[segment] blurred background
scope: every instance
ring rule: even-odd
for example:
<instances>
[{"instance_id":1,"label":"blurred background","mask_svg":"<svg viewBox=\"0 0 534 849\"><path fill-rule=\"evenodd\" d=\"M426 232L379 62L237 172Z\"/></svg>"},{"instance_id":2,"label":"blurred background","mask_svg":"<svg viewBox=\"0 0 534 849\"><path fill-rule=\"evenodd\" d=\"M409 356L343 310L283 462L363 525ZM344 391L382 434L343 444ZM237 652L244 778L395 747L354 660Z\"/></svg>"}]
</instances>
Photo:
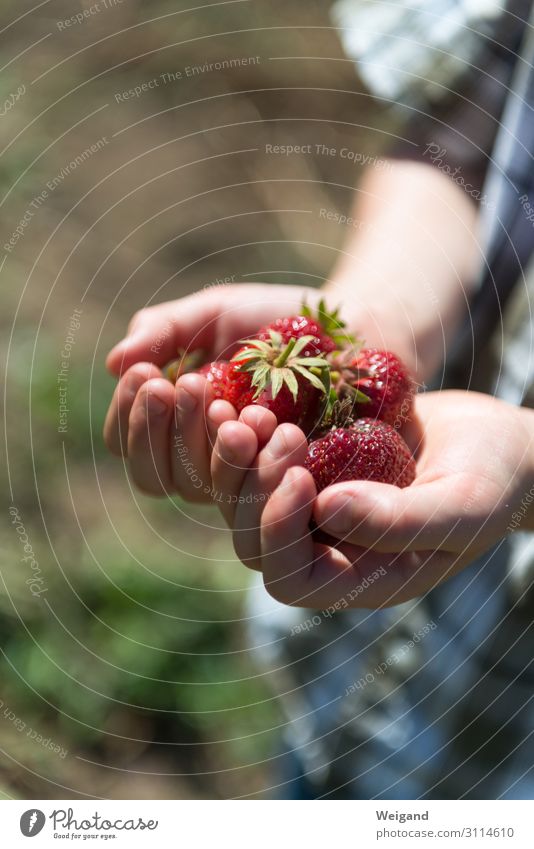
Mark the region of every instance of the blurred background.
<instances>
[{"instance_id":1,"label":"blurred background","mask_svg":"<svg viewBox=\"0 0 534 849\"><path fill-rule=\"evenodd\" d=\"M0 793L7 798L225 798L272 795L280 730L285 723L270 682L247 647L245 600L249 575L234 559L229 537L214 508L185 505L179 498L157 501L132 490L124 463L106 454L100 432L115 382L104 370L105 353L124 333L131 314L138 308L230 281L322 283L347 237L346 227L323 220L320 209L347 212L367 155L379 156L391 120L363 94L352 63L345 59L325 2L255 0L198 4L176 0L24 3L4 0L0 13L1 245L0 253L2 353L6 368L4 422L6 429L0 564ZM269 152L269 145L311 145L311 152L287 155ZM352 158L338 154L344 146L355 154Z\"/></svg>"}]
</instances>

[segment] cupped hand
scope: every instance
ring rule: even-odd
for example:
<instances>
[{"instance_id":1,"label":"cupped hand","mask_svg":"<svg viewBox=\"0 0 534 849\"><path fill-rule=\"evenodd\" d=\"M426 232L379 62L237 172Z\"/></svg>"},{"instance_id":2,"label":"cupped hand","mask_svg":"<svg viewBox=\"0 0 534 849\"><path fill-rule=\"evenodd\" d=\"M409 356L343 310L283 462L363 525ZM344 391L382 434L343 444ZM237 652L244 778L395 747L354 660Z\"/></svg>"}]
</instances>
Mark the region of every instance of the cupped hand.
<instances>
[{"instance_id":1,"label":"cupped hand","mask_svg":"<svg viewBox=\"0 0 534 849\"><path fill-rule=\"evenodd\" d=\"M417 478L408 489L365 481L335 484L317 495L312 477L301 465L307 449L303 433L291 425L281 425L248 466L259 422L247 420L247 409L238 421L221 425L212 460L213 483L226 489L225 517L232 527L236 551L246 565L262 570L266 588L277 600L290 605L319 608L376 607L397 604L425 593L463 568L517 527L531 528L534 493L534 412L477 393L451 391L430 393L417 397L415 422L405 433L417 457ZM309 531L312 520L318 530Z\"/></svg>"},{"instance_id":2,"label":"cupped hand","mask_svg":"<svg viewBox=\"0 0 534 849\"><path fill-rule=\"evenodd\" d=\"M210 456L216 433L222 422L235 420L237 416L233 406L221 400L213 401L210 385L200 374L183 375L175 386L164 377L161 368L176 357L179 350L193 351L201 348L207 361L219 357L228 359L235 350L239 340L253 333L266 323L284 315L298 313L304 299L313 307L321 297L318 291L301 287L247 284L212 287L188 297L144 309L134 315L125 338L112 349L107 358L107 367L119 380L108 411L104 427L104 439L111 452L127 458L131 475L137 487L148 494L161 495L177 492L190 501L207 502L215 498L210 473Z\"/></svg>"}]
</instances>

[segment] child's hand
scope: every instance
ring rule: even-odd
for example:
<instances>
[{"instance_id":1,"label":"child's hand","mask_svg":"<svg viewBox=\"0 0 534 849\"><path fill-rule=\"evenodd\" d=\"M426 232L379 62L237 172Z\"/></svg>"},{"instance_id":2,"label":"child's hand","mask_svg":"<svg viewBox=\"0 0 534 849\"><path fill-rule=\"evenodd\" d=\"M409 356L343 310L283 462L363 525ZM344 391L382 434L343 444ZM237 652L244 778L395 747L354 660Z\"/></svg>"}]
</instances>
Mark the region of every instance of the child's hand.
<instances>
[{"instance_id":1,"label":"child's hand","mask_svg":"<svg viewBox=\"0 0 534 849\"><path fill-rule=\"evenodd\" d=\"M282 603L307 607L374 607L397 604L425 593L460 570L515 528L532 529L534 492L534 413L487 396L465 392L430 393L417 399L416 410L425 435L418 449L418 475L413 485L405 489L364 481L337 484L316 495L313 478L300 466L307 450L304 435L292 425L280 425L246 472L259 425L244 421L222 424L212 458L213 485L225 491L225 517L234 529L234 543L238 554L249 567L262 570L267 590ZM308 527L312 518L327 536L323 542L313 538ZM418 429L407 434L410 443L418 440Z\"/></svg>"},{"instance_id":2,"label":"child's hand","mask_svg":"<svg viewBox=\"0 0 534 849\"><path fill-rule=\"evenodd\" d=\"M209 384L202 376L195 374L184 375L174 386L163 377L160 368L176 357L178 349L203 350L207 359L229 358L240 340L257 331L259 327L280 316L298 313L304 299L313 307L321 297L319 292L301 287L254 285L215 286L189 297L144 309L134 316L125 339L113 348L106 361L109 370L120 378L106 418L104 436L107 446L113 453L127 457L133 480L144 492L155 495L178 492L187 499L201 502L210 501L213 495L210 472L211 450L219 424L236 418L235 410L228 403L218 400L213 403Z\"/></svg>"}]
</instances>

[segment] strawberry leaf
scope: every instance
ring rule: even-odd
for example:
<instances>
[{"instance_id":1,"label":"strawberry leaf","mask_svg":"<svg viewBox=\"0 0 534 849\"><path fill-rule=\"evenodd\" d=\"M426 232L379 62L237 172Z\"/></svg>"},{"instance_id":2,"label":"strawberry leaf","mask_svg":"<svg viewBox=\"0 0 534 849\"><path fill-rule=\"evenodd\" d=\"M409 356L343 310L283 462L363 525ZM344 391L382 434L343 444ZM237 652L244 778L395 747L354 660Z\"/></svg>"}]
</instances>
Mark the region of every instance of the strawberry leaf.
<instances>
[{"instance_id":1,"label":"strawberry leaf","mask_svg":"<svg viewBox=\"0 0 534 849\"><path fill-rule=\"evenodd\" d=\"M306 335L299 338L296 342L291 352L291 357L298 357L299 355L309 342L313 341L314 337L311 335Z\"/></svg>"},{"instance_id":2,"label":"strawberry leaf","mask_svg":"<svg viewBox=\"0 0 534 849\"><path fill-rule=\"evenodd\" d=\"M294 373L291 368L286 367L282 369L283 381L287 386L295 402L297 401L299 389L298 382Z\"/></svg>"},{"instance_id":3,"label":"strawberry leaf","mask_svg":"<svg viewBox=\"0 0 534 849\"><path fill-rule=\"evenodd\" d=\"M255 353L261 352L267 354L272 350L272 346L267 342L262 340L256 339L246 339L244 340L240 340L240 344L244 345L246 350L253 349L257 349ZM239 352L232 358L233 359L239 356Z\"/></svg>"},{"instance_id":4,"label":"strawberry leaf","mask_svg":"<svg viewBox=\"0 0 534 849\"><path fill-rule=\"evenodd\" d=\"M315 367L321 369L325 368L328 364L322 355L317 357L304 357L298 358L294 361L292 361L292 364L297 364L301 365L305 367L311 368Z\"/></svg>"},{"instance_id":5,"label":"strawberry leaf","mask_svg":"<svg viewBox=\"0 0 534 849\"><path fill-rule=\"evenodd\" d=\"M283 383L282 369L274 368L270 371L271 393L273 400L277 397L282 387Z\"/></svg>"},{"instance_id":6,"label":"strawberry leaf","mask_svg":"<svg viewBox=\"0 0 534 849\"><path fill-rule=\"evenodd\" d=\"M265 388L268 382L269 378L270 368L267 363L262 363L257 366L253 369L252 384L254 386L260 386L260 391ZM250 367L248 370L251 371Z\"/></svg>"},{"instance_id":7,"label":"strawberry leaf","mask_svg":"<svg viewBox=\"0 0 534 849\"><path fill-rule=\"evenodd\" d=\"M325 387L324 383L319 376L310 371L302 365L298 364L293 364L293 368L303 377L308 380L311 384L324 393L325 391Z\"/></svg>"},{"instance_id":8,"label":"strawberry leaf","mask_svg":"<svg viewBox=\"0 0 534 849\"><path fill-rule=\"evenodd\" d=\"M301 307L301 314L306 317L310 318L314 317L312 311L308 305L306 301L303 301Z\"/></svg>"},{"instance_id":9,"label":"strawberry leaf","mask_svg":"<svg viewBox=\"0 0 534 849\"><path fill-rule=\"evenodd\" d=\"M362 391L354 387L347 387L352 398L354 403L370 403L371 399Z\"/></svg>"},{"instance_id":10,"label":"strawberry leaf","mask_svg":"<svg viewBox=\"0 0 534 849\"><path fill-rule=\"evenodd\" d=\"M277 331L271 329L269 331L269 335L272 342L275 347L280 348L282 345L283 339L281 334Z\"/></svg>"}]
</instances>

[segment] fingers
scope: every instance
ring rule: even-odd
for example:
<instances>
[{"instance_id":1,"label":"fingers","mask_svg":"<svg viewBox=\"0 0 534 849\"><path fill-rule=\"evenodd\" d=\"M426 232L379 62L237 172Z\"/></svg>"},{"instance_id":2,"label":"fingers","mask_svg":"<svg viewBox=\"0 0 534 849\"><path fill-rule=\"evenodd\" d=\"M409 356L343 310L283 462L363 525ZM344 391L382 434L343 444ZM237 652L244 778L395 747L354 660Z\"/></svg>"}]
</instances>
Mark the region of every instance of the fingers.
<instances>
[{"instance_id":1,"label":"fingers","mask_svg":"<svg viewBox=\"0 0 534 849\"><path fill-rule=\"evenodd\" d=\"M233 544L237 555L250 568L261 569L261 548L260 529L261 515L271 493L279 484L284 474L289 467L303 464L307 451L307 443L304 433L294 425L285 423L277 427L268 443L259 453L250 471L246 476L235 511Z\"/></svg>"},{"instance_id":2,"label":"fingers","mask_svg":"<svg viewBox=\"0 0 534 849\"><path fill-rule=\"evenodd\" d=\"M174 408L174 387L162 377L146 382L137 394L131 409L129 418L127 440L128 461L132 478L139 489L148 494L161 495L169 492L172 488L172 480L170 472L169 443L169 430Z\"/></svg>"},{"instance_id":3,"label":"fingers","mask_svg":"<svg viewBox=\"0 0 534 849\"><path fill-rule=\"evenodd\" d=\"M220 428L212 457L211 468L214 499L230 528L233 525L237 503L244 479L258 451L258 442L257 437L253 430L242 422L225 422Z\"/></svg>"},{"instance_id":4,"label":"fingers","mask_svg":"<svg viewBox=\"0 0 534 849\"><path fill-rule=\"evenodd\" d=\"M171 453L171 472L174 485L180 494L189 501L204 503L211 500L211 478L210 467L211 447L208 429L207 411L213 399L211 384L200 374L188 374L181 377L176 384L176 409L174 419L171 425L170 449Z\"/></svg>"},{"instance_id":5,"label":"fingers","mask_svg":"<svg viewBox=\"0 0 534 849\"><path fill-rule=\"evenodd\" d=\"M341 544L339 548L351 564L355 575L352 581L352 587L344 597L349 601L351 607L372 609L397 605L425 595L466 567L473 559L473 553L459 554L453 552L438 550L407 552L395 555L380 553Z\"/></svg>"},{"instance_id":6,"label":"fingers","mask_svg":"<svg viewBox=\"0 0 534 849\"><path fill-rule=\"evenodd\" d=\"M456 492L461 488L452 476L419 485L415 484L403 489L390 485L365 481L337 484L324 490L318 496L314 511L314 517L317 523L324 531L340 540L384 552L414 551L440 548L451 551L458 550L464 543L464 536L467 531L467 539L472 538L475 528L457 502Z\"/></svg>"},{"instance_id":7,"label":"fingers","mask_svg":"<svg viewBox=\"0 0 534 849\"><path fill-rule=\"evenodd\" d=\"M212 452L216 442L218 431L221 425L228 421L233 421L237 420L237 413L235 409L229 402L220 399L216 399L209 407L207 413L207 424L209 445Z\"/></svg>"},{"instance_id":8,"label":"fingers","mask_svg":"<svg viewBox=\"0 0 534 849\"><path fill-rule=\"evenodd\" d=\"M309 526L316 491L312 476L304 468L288 468L279 485L272 494L263 511L260 534L264 583L267 590L275 599L283 603L306 606L306 601L300 601L301 590L305 596L307 583L315 560L315 549Z\"/></svg>"},{"instance_id":9,"label":"fingers","mask_svg":"<svg viewBox=\"0 0 534 849\"><path fill-rule=\"evenodd\" d=\"M286 474L263 511L261 532L263 575L266 589L275 599L284 604L301 607L313 607L330 613L350 608L376 608L398 604L427 593L439 583L455 574L469 562L470 557L443 551L407 552L395 556L344 543L336 545L314 542L309 526L315 492L312 476L302 468L291 468Z\"/></svg>"},{"instance_id":10,"label":"fingers","mask_svg":"<svg viewBox=\"0 0 534 849\"><path fill-rule=\"evenodd\" d=\"M345 546L345 551L323 542L315 542L310 529L310 523L316 491L313 477L303 468L291 468L286 473L280 485L272 494L262 516L261 529L262 560L265 588L277 600L287 605L324 608L347 596L362 579L362 573L355 567L355 563L366 554L365 550L351 546ZM374 554L373 564L378 558ZM347 600L345 607L351 606Z\"/></svg>"},{"instance_id":11,"label":"fingers","mask_svg":"<svg viewBox=\"0 0 534 849\"><path fill-rule=\"evenodd\" d=\"M220 427L216 444L212 454L211 469L214 497L228 525L233 527L237 504L241 497L241 490L248 472L259 450L268 442L277 426L276 418L272 412L259 406L251 406L244 409L239 418L239 422L227 422ZM216 401L210 409L210 414L215 406Z\"/></svg>"},{"instance_id":12,"label":"fingers","mask_svg":"<svg viewBox=\"0 0 534 849\"><path fill-rule=\"evenodd\" d=\"M175 358L180 348L210 348L216 329L216 318L219 312L219 299L216 292L207 293L203 292L175 301L146 308L137 313L130 324L127 336L112 349L108 355L106 362L107 367L112 374L120 375L138 361L148 361L162 366Z\"/></svg>"},{"instance_id":13,"label":"fingers","mask_svg":"<svg viewBox=\"0 0 534 849\"><path fill-rule=\"evenodd\" d=\"M104 438L107 446L113 453L128 457L132 480L145 493L159 495L178 489L184 497L197 501L209 501L211 481L209 470L210 454L218 429L223 422L237 419L236 409L226 402L218 400L211 404L211 390L205 379L198 375L188 375L177 384L177 389L168 381L162 378L160 370L151 363L138 363L119 380L104 424ZM177 430L175 412L176 392L183 407L181 425ZM195 400L194 409L188 413L185 409L190 395Z\"/></svg>"},{"instance_id":14,"label":"fingers","mask_svg":"<svg viewBox=\"0 0 534 849\"><path fill-rule=\"evenodd\" d=\"M106 445L111 452L119 456L126 456L127 450L129 419L133 404L139 390L148 380L162 376L160 370L150 363L138 363L126 372L117 385L107 414L104 426L104 438Z\"/></svg>"},{"instance_id":15,"label":"fingers","mask_svg":"<svg viewBox=\"0 0 534 849\"><path fill-rule=\"evenodd\" d=\"M139 311L131 321L126 337L111 350L107 358L107 367L115 376L123 373L135 363L141 361L148 361L162 366L176 357L179 349L194 350L203 349L215 356L223 355L227 358L228 353L239 339L249 335L278 315L291 314L302 302L303 291L301 287L273 286L266 288L262 284L237 285L213 288L178 300L153 306ZM318 297L312 290L308 297L312 304Z\"/></svg>"}]
</instances>

